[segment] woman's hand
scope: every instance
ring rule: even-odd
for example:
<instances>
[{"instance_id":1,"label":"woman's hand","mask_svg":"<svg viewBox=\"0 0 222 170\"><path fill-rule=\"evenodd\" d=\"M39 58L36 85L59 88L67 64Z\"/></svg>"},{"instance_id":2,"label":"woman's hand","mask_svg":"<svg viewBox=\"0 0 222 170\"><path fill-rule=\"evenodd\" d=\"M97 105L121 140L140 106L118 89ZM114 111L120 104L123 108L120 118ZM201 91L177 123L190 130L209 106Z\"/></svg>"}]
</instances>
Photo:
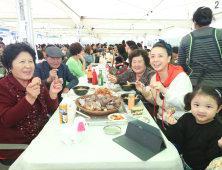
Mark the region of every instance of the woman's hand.
<instances>
[{"instance_id":1,"label":"woman's hand","mask_svg":"<svg viewBox=\"0 0 222 170\"><path fill-rule=\"evenodd\" d=\"M54 100L55 99L57 98L57 94L62 90L63 79L61 78L57 79L59 80L54 80L51 84L49 92L50 98Z\"/></svg>"},{"instance_id":2,"label":"woman's hand","mask_svg":"<svg viewBox=\"0 0 222 170\"><path fill-rule=\"evenodd\" d=\"M41 79L38 77L36 77L32 79L31 83L37 84L37 82L39 86L41 83Z\"/></svg>"},{"instance_id":3,"label":"woman's hand","mask_svg":"<svg viewBox=\"0 0 222 170\"><path fill-rule=\"evenodd\" d=\"M108 80L113 83L116 83L118 79L114 76L109 74L108 75Z\"/></svg>"},{"instance_id":4,"label":"woman's hand","mask_svg":"<svg viewBox=\"0 0 222 170\"><path fill-rule=\"evenodd\" d=\"M85 60L83 55L80 54L82 53L78 54L79 56L82 61L86 61Z\"/></svg>"},{"instance_id":5,"label":"woman's hand","mask_svg":"<svg viewBox=\"0 0 222 170\"><path fill-rule=\"evenodd\" d=\"M55 80L51 83L50 90L51 94L56 94L57 95L62 89L63 79L61 78L57 79L59 80Z\"/></svg>"},{"instance_id":6,"label":"woman's hand","mask_svg":"<svg viewBox=\"0 0 222 170\"><path fill-rule=\"evenodd\" d=\"M173 125L177 123L177 121L172 115L172 114L167 113L166 115L165 113L165 118L166 122L170 124L171 125Z\"/></svg>"},{"instance_id":7,"label":"woman's hand","mask_svg":"<svg viewBox=\"0 0 222 170\"><path fill-rule=\"evenodd\" d=\"M167 93L167 89L163 86L161 82L157 81L159 82L155 82L151 84L150 83L150 87L156 90L157 90L164 95Z\"/></svg>"},{"instance_id":8,"label":"woman's hand","mask_svg":"<svg viewBox=\"0 0 222 170\"><path fill-rule=\"evenodd\" d=\"M40 93L40 84L39 86L38 82L33 82L31 83L26 87L26 91L27 93L25 97L28 102L32 105L33 104Z\"/></svg>"},{"instance_id":9,"label":"woman's hand","mask_svg":"<svg viewBox=\"0 0 222 170\"><path fill-rule=\"evenodd\" d=\"M142 92L144 84L139 81L136 81L135 84L137 90L141 92Z\"/></svg>"},{"instance_id":10,"label":"woman's hand","mask_svg":"<svg viewBox=\"0 0 222 170\"><path fill-rule=\"evenodd\" d=\"M222 147L222 136L221 139L218 140L218 145L221 149Z\"/></svg>"}]
</instances>

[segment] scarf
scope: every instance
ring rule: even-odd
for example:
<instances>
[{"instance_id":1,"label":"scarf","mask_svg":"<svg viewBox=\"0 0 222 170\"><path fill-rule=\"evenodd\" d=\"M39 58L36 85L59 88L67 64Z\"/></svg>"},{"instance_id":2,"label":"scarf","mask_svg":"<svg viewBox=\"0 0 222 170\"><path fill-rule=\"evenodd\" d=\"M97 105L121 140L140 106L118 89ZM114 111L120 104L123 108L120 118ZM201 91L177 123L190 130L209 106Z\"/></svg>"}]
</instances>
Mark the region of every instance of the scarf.
<instances>
[{"instance_id":1,"label":"scarf","mask_svg":"<svg viewBox=\"0 0 222 170\"><path fill-rule=\"evenodd\" d=\"M164 87L168 87L171 83L177 76L179 74L185 71L183 69L181 66L174 66L173 64L169 64L168 67L168 76L164 83L163 82ZM163 118L163 113L164 99L166 98L163 98L162 109L162 123L164 129L165 127L164 128ZM157 92L156 90L156 95L155 99L154 110L153 115L155 119L155 112L156 100L157 96ZM160 81L161 83L159 74L157 71L156 76L156 82Z\"/></svg>"},{"instance_id":2,"label":"scarf","mask_svg":"<svg viewBox=\"0 0 222 170\"><path fill-rule=\"evenodd\" d=\"M182 72L184 72L183 68L180 66L174 66L173 64L169 64L168 67L168 76L164 83L163 82L164 87L168 87L175 78L176 76ZM157 82L160 81L160 77L158 71L156 74L156 80Z\"/></svg>"}]
</instances>

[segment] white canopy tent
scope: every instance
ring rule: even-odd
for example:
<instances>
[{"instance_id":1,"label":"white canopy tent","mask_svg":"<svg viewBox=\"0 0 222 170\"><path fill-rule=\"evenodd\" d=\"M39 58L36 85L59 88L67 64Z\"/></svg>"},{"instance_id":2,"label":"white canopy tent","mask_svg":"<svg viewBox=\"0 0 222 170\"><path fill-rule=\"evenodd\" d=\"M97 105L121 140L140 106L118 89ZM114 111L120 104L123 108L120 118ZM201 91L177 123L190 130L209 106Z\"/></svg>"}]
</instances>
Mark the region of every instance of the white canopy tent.
<instances>
[{"instance_id":1,"label":"white canopy tent","mask_svg":"<svg viewBox=\"0 0 222 170\"><path fill-rule=\"evenodd\" d=\"M66 41L69 43L75 40L77 36L82 36L83 42L89 42L91 36L92 42L103 42L110 41L121 42L123 39L126 40L132 39L136 41L145 41L145 45L149 39L154 40L158 38L164 38L162 39L181 37L188 33L192 30L192 15L197 8L201 6L206 6L211 8L214 12L214 16L216 20L212 25L221 29L222 7L222 1L220 0L221 4L217 5L215 0L140 0L136 1L130 0L83 0L79 1L75 0L30 0L31 4L33 21L33 28L36 33L47 37L52 36L60 37L61 41ZM0 28L4 28L18 32L17 23L16 0L0 0ZM215 7L219 7L219 9L215 9Z\"/></svg>"}]
</instances>

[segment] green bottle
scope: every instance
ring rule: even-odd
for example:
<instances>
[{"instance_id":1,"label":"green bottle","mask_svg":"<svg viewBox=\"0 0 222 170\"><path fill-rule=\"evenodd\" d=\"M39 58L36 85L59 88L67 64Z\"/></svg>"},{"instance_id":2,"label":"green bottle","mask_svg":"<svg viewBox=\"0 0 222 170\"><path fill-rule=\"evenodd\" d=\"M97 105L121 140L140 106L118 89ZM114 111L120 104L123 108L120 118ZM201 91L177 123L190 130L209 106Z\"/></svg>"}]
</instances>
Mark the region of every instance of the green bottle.
<instances>
[{"instance_id":1,"label":"green bottle","mask_svg":"<svg viewBox=\"0 0 222 170\"><path fill-rule=\"evenodd\" d=\"M103 86L103 79L102 70L100 70L100 73L98 79L98 84L99 86Z\"/></svg>"}]
</instances>

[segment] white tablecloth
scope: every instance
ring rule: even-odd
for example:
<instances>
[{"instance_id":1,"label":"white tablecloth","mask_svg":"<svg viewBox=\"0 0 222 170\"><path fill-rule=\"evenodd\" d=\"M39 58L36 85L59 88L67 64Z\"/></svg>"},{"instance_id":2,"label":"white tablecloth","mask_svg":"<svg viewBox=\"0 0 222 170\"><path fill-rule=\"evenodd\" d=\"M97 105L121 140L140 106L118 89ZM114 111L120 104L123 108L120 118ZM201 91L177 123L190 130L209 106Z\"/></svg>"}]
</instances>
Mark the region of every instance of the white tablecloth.
<instances>
[{"instance_id":1,"label":"white tablecloth","mask_svg":"<svg viewBox=\"0 0 222 170\"><path fill-rule=\"evenodd\" d=\"M81 142L70 146L64 144L61 140L58 134L53 128L58 125L62 128L67 127L72 125L74 119L75 113L68 108L68 124L59 124L59 111L57 110L38 136L34 139L30 145L9 169L12 170L78 170L121 170L125 169L138 170L182 170L182 164L176 149L163 135L167 146L167 148L147 161L143 161L119 145L112 141L112 139L124 134L126 130L127 124L123 125L119 125L123 131L118 135L108 135L103 132L104 126L89 126L83 134ZM69 103L73 108L75 105L73 101L77 96L70 95L69 97L67 96L62 100ZM146 109L144 107L144 115L150 119L150 124L156 127L158 127ZM137 104L143 106L142 101ZM82 82L86 85L82 77Z\"/></svg>"}]
</instances>

